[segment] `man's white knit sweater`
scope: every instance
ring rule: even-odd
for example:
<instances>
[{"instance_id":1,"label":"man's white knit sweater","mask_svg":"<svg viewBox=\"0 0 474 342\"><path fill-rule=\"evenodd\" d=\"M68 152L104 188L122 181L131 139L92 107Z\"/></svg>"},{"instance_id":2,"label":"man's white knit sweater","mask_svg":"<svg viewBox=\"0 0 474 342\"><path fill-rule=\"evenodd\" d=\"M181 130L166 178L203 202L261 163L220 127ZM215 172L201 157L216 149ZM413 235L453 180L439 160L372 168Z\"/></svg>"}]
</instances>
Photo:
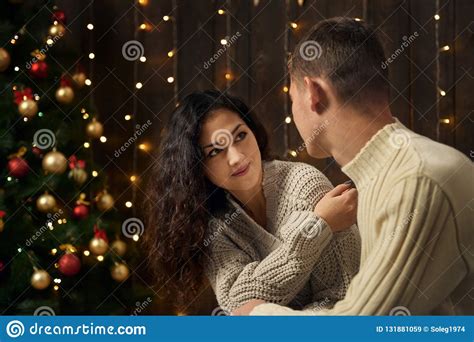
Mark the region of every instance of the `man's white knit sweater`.
<instances>
[{"instance_id":1,"label":"man's white knit sweater","mask_svg":"<svg viewBox=\"0 0 474 342\"><path fill-rule=\"evenodd\" d=\"M297 311L274 304L262 304L253 309L251 315L385 315L408 311L413 315L436 314L474 315L474 170L472 162L462 154L454 149L414 133L398 122L382 128L342 170L355 182L359 193L358 221L362 242L361 266L358 274L352 281L345 298L330 309Z\"/></svg>"},{"instance_id":2,"label":"man's white knit sweater","mask_svg":"<svg viewBox=\"0 0 474 342\"><path fill-rule=\"evenodd\" d=\"M360 260L360 239L357 227L354 226L345 232L333 234L325 221L315 215L313 211L316 203L333 187L327 178L317 169L307 164L286 162L276 160L263 163L263 181L262 185L266 202L267 224L265 228L256 223L228 193L229 209L211 221L209 233L205 241L205 251L210 257L205 267L207 276L213 288L220 306L230 312L251 299L256 298L301 309L308 305L323 307L330 307L344 296L351 279L357 272Z\"/></svg>"}]
</instances>

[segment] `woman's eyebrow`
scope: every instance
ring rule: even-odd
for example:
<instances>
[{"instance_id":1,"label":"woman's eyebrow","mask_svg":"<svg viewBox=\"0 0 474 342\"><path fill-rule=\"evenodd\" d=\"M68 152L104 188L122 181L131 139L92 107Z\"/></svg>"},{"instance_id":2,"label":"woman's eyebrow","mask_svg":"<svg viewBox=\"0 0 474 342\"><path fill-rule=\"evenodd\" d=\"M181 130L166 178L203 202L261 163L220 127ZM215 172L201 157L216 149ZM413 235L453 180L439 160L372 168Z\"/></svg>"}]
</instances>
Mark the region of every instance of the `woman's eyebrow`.
<instances>
[{"instance_id":1,"label":"woman's eyebrow","mask_svg":"<svg viewBox=\"0 0 474 342\"><path fill-rule=\"evenodd\" d=\"M243 125L241 122L240 124L239 124L232 130L231 134L234 135L236 131L237 131L239 127ZM211 147L214 147L214 145L212 142L211 144L204 146L203 149Z\"/></svg>"}]
</instances>

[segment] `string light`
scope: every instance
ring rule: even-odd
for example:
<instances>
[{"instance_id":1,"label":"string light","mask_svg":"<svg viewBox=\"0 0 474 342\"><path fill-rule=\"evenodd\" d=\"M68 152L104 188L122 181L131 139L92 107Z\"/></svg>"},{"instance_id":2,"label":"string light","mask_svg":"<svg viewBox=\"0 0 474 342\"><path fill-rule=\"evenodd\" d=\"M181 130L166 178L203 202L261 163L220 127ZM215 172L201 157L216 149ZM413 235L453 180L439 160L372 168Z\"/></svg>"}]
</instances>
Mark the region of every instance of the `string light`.
<instances>
[{"instance_id":1,"label":"string light","mask_svg":"<svg viewBox=\"0 0 474 342\"><path fill-rule=\"evenodd\" d=\"M138 0L138 2L141 6L145 6L148 5L149 1L147 0Z\"/></svg>"},{"instance_id":2,"label":"string light","mask_svg":"<svg viewBox=\"0 0 474 342\"><path fill-rule=\"evenodd\" d=\"M128 114L124 116L124 119L127 121L131 120L131 115Z\"/></svg>"},{"instance_id":3,"label":"string light","mask_svg":"<svg viewBox=\"0 0 474 342\"><path fill-rule=\"evenodd\" d=\"M143 151L148 151L150 148L149 144L145 143L140 143L142 144L139 144L138 148Z\"/></svg>"},{"instance_id":4,"label":"string light","mask_svg":"<svg viewBox=\"0 0 474 342\"><path fill-rule=\"evenodd\" d=\"M150 32L152 29L152 25L148 23L142 23L139 27L140 30Z\"/></svg>"},{"instance_id":5,"label":"string light","mask_svg":"<svg viewBox=\"0 0 474 342\"><path fill-rule=\"evenodd\" d=\"M451 122L450 118L443 118L439 120L441 121L440 122L444 124L450 124Z\"/></svg>"},{"instance_id":6,"label":"string light","mask_svg":"<svg viewBox=\"0 0 474 342\"><path fill-rule=\"evenodd\" d=\"M90 255L90 251L88 250L84 250L83 253L85 256L89 256Z\"/></svg>"},{"instance_id":7,"label":"string light","mask_svg":"<svg viewBox=\"0 0 474 342\"><path fill-rule=\"evenodd\" d=\"M169 58L172 58L174 55L174 51L172 50L170 51L169 51L167 55L168 55Z\"/></svg>"},{"instance_id":8,"label":"string light","mask_svg":"<svg viewBox=\"0 0 474 342\"><path fill-rule=\"evenodd\" d=\"M290 25L293 29L296 29L298 26L298 24L294 22L291 22Z\"/></svg>"},{"instance_id":9,"label":"string light","mask_svg":"<svg viewBox=\"0 0 474 342\"><path fill-rule=\"evenodd\" d=\"M141 82L137 82L139 83L136 83L135 87L138 89L141 89L143 85Z\"/></svg>"},{"instance_id":10,"label":"string light","mask_svg":"<svg viewBox=\"0 0 474 342\"><path fill-rule=\"evenodd\" d=\"M95 177L99 176L98 175L98 172L95 170L92 171L92 176Z\"/></svg>"},{"instance_id":11,"label":"string light","mask_svg":"<svg viewBox=\"0 0 474 342\"><path fill-rule=\"evenodd\" d=\"M221 9L219 9L218 12L219 15L224 15L225 14L225 10Z\"/></svg>"},{"instance_id":12,"label":"string light","mask_svg":"<svg viewBox=\"0 0 474 342\"><path fill-rule=\"evenodd\" d=\"M86 148L89 148L90 147L90 143L88 142L84 142L83 146Z\"/></svg>"},{"instance_id":13,"label":"string light","mask_svg":"<svg viewBox=\"0 0 474 342\"><path fill-rule=\"evenodd\" d=\"M289 124L293 121L292 120L290 116L287 116L285 120L286 123Z\"/></svg>"},{"instance_id":14,"label":"string light","mask_svg":"<svg viewBox=\"0 0 474 342\"><path fill-rule=\"evenodd\" d=\"M127 208L131 208L133 204L131 203L133 202L127 201L125 204L125 205Z\"/></svg>"},{"instance_id":15,"label":"string light","mask_svg":"<svg viewBox=\"0 0 474 342\"><path fill-rule=\"evenodd\" d=\"M86 79L85 81L85 85L90 86L92 83L93 82L89 79Z\"/></svg>"},{"instance_id":16,"label":"string light","mask_svg":"<svg viewBox=\"0 0 474 342\"><path fill-rule=\"evenodd\" d=\"M232 79L232 75L230 73L226 73L225 76L226 80L231 80Z\"/></svg>"},{"instance_id":17,"label":"string light","mask_svg":"<svg viewBox=\"0 0 474 342\"><path fill-rule=\"evenodd\" d=\"M141 61L139 62L146 62L146 57L145 56L141 56L139 60Z\"/></svg>"},{"instance_id":18,"label":"string light","mask_svg":"<svg viewBox=\"0 0 474 342\"><path fill-rule=\"evenodd\" d=\"M223 45L227 45L228 41L227 43L227 39L221 39L220 43Z\"/></svg>"},{"instance_id":19,"label":"string light","mask_svg":"<svg viewBox=\"0 0 474 342\"><path fill-rule=\"evenodd\" d=\"M167 78L167 82L169 83L173 83L174 81L174 77L171 77L171 76Z\"/></svg>"},{"instance_id":20,"label":"string light","mask_svg":"<svg viewBox=\"0 0 474 342\"><path fill-rule=\"evenodd\" d=\"M446 51L450 50L450 49L449 45L447 45L443 46L440 50L441 51Z\"/></svg>"},{"instance_id":21,"label":"string light","mask_svg":"<svg viewBox=\"0 0 474 342\"><path fill-rule=\"evenodd\" d=\"M170 16L166 15L162 17L164 18L163 19L165 22L170 20Z\"/></svg>"},{"instance_id":22,"label":"string light","mask_svg":"<svg viewBox=\"0 0 474 342\"><path fill-rule=\"evenodd\" d=\"M104 256L100 255L98 257L97 255L97 259L100 263L101 262L104 260Z\"/></svg>"},{"instance_id":23,"label":"string light","mask_svg":"<svg viewBox=\"0 0 474 342\"><path fill-rule=\"evenodd\" d=\"M436 21L440 20L440 15L436 14L435 13L434 18Z\"/></svg>"},{"instance_id":24,"label":"string light","mask_svg":"<svg viewBox=\"0 0 474 342\"><path fill-rule=\"evenodd\" d=\"M130 177L130 181L133 182L135 182L137 178L137 176L133 175Z\"/></svg>"},{"instance_id":25,"label":"string light","mask_svg":"<svg viewBox=\"0 0 474 342\"><path fill-rule=\"evenodd\" d=\"M297 157L297 152L294 150L292 150L288 153L293 157Z\"/></svg>"},{"instance_id":26,"label":"string light","mask_svg":"<svg viewBox=\"0 0 474 342\"><path fill-rule=\"evenodd\" d=\"M107 139L105 136L101 136L100 139L101 142L104 143L108 140Z\"/></svg>"},{"instance_id":27,"label":"string light","mask_svg":"<svg viewBox=\"0 0 474 342\"><path fill-rule=\"evenodd\" d=\"M93 30L94 29L94 25L91 23L90 22L87 26L88 31L89 30Z\"/></svg>"},{"instance_id":28,"label":"string light","mask_svg":"<svg viewBox=\"0 0 474 342\"><path fill-rule=\"evenodd\" d=\"M95 58L95 54L93 53L89 53L89 59L91 59L91 60Z\"/></svg>"},{"instance_id":29,"label":"string light","mask_svg":"<svg viewBox=\"0 0 474 342\"><path fill-rule=\"evenodd\" d=\"M289 88L286 86L283 87L283 92L288 93L289 92Z\"/></svg>"},{"instance_id":30,"label":"string light","mask_svg":"<svg viewBox=\"0 0 474 342\"><path fill-rule=\"evenodd\" d=\"M439 90L439 94L444 97L445 95L446 97L446 92L444 90L440 89Z\"/></svg>"}]
</instances>

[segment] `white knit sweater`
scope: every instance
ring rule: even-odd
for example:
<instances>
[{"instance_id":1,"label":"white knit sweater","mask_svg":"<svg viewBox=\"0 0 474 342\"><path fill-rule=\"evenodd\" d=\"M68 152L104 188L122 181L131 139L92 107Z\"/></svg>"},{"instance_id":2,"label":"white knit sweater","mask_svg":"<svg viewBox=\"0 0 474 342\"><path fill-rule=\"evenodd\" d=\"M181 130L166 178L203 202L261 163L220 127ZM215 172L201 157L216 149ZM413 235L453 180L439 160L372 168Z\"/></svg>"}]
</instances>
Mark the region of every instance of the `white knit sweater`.
<instances>
[{"instance_id":1,"label":"white knit sweater","mask_svg":"<svg viewBox=\"0 0 474 342\"><path fill-rule=\"evenodd\" d=\"M297 311L273 304L261 304L250 313L256 315L381 315L409 313L413 315L439 314L450 315L474 315L474 168L472 162L459 151L414 133L397 121L381 129L366 145L351 162L341 169L354 181L358 189L358 220L362 241L361 267L358 275L354 277L344 299L336 304L332 309Z\"/></svg>"},{"instance_id":2,"label":"white knit sweater","mask_svg":"<svg viewBox=\"0 0 474 342\"><path fill-rule=\"evenodd\" d=\"M229 208L225 214L211 220L205 251L210 257L206 267L206 274L214 290L219 304L224 310L231 311L242 305L249 300L255 298L300 309L306 306L330 307L344 296L351 279L357 273L360 260L360 240L358 230L355 226L343 233L333 234L325 221L315 215L313 211L316 203L333 187L326 177L317 169L307 164L276 161L263 162L263 189L266 202L267 227L263 227L256 223L232 197L227 193Z\"/></svg>"}]
</instances>

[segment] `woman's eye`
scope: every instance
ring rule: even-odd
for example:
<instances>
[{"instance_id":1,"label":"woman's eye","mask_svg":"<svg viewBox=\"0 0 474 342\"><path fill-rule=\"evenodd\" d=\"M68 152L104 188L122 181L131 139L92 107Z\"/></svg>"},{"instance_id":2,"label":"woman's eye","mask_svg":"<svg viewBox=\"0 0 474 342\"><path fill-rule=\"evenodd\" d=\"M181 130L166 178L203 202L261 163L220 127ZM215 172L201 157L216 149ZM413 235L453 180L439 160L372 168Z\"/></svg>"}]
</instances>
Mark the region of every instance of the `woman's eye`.
<instances>
[{"instance_id":1,"label":"woman's eye","mask_svg":"<svg viewBox=\"0 0 474 342\"><path fill-rule=\"evenodd\" d=\"M209 157L213 157L215 156L223 150L218 149L214 149L210 151L208 155Z\"/></svg>"},{"instance_id":2,"label":"woman's eye","mask_svg":"<svg viewBox=\"0 0 474 342\"><path fill-rule=\"evenodd\" d=\"M236 137L235 141L239 141L244 139L247 135L247 133L245 132L240 132Z\"/></svg>"}]
</instances>

